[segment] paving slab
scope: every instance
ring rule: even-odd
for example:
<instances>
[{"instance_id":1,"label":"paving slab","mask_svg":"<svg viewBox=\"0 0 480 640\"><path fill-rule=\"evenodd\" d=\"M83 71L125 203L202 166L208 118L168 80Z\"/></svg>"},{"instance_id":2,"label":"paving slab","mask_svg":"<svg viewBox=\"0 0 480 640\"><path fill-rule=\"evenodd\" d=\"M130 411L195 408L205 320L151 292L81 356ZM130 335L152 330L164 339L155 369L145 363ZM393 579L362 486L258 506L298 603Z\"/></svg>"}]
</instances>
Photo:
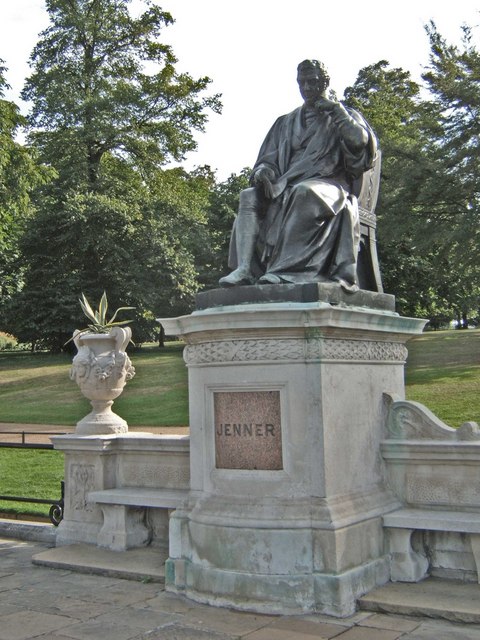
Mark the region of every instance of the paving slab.
<instances>
[{"instance_id":1,"label":"paving slab","mask_svg":"<svg viewBox=\"0 0 480 640\"><path fill-rule=\"evenodd\" d=\"M303 640L330 640L337 637L343 637L344 631L348 630L349 626L344 626L319 622L319 623L314 622L300 618L281 618L276 622L268 626L258 630L248 636L248 640L291 640L291 638L300 638Z\"/></svg>"},{"instance_id":2,"label":"paving slab","mask_svg":"<svg viewBox=\"0 0 480 640\"><path fill-rule=\"evenodd\" d=\"M136 640L140 637L138 628L137 631L131 627L121 623L102 623L94 620L75 625L71 625L64 632L69 639L80 640ZM50 640L57 639L53 635Z\"/></svg>"},{"instance_id":3,"label":"paving slab","mask_svg":"<svg viewBox=\"0 0 480 640\"><path fill-rule=\"evenodd\" d=\"M171 640L458 640L480 640L480 624L451 622L435 614L432 602L458 615L460 608L470 616L476 615L472 599L479 600L479 586L437 579L425 581L419 585L393 585L397 604L405 588L410 594L409 608L414 600L422 605L414 610L429 609L431 617L365 610L358 611L348 618L338 619L318 614L291 616L270 616L213 607L194 602L181 595L166 593L161 582L138 581L139 574L144 576L143 565L134 572L125 572L128 577L135 576L136 581L109 575L110 567L102 568L105 575L89 572L78 572L61 563L60 569L32 564L32 558L56 551L65 551L66 547L48 549L45 543L0 539L0 640ZM136 553L109 552L119 568L127 555L137 561ZM361 599L373 601L378 608L380 589ZM159 551L144 549L141 562L145 563L149 551L158 559ZM394 596L388 589L390 602Z\"/></svg>"},{"instance_id":4,"label":"paving slab","mask_svg":"<svg viewBox=\"0 0 480 640\"><path fill-rule=\"evenodd\" d=\"M480 628L476 625L467 625L452 623L447 623L444 621L435 621L423 622L415 631L408 635L408 640L480 640Z\"/></svg>"},{"instance_id":5,"label":"paving slab","mask_svg":"<svg viewBox=\"0 0 480 640\"><path fill-rule=\"evenodd\" d=\"M239 636L220 634L210 631L204 631L187 627L177 623L178 624L169 625L161 629L139 637L139 640L237 640Z\"/></svg>"},{"instance_id":6,"label":"paving slab","mask_svg":"<svg viewBox=\"0 0 480 640\"><path fill-rule=\"evenodd\" d=\"M419 627L421 623L421 618L406 617L394 615L378 614L374 614L365 619L358 622L358 626L363 626L368 627L385 629L389 630L406 632L407 631L412 631Z\"/></svg>"},{"instance_id":7,"label":"paving slab","mask_svg":"<svg viewBox=\"0 0 480 640\"><path fill-rule=\"evenodd\" d=\"M382 629L377 629L362 627L354 627L339 635L337 640L396 640L404 635L402 632Z\"/></svg>"},{"instance_id":8,"label":"paving slab","mask_svg":"<svg viewBox=\"0 0 480 640\"><path fill-rule=\"evenodd\" d=\"M365 610L397 614L440 618L456 622L471 623L480 623L480 585L476 583L465 583L454 580L443 580L436 578L430 578L418 583L390 583L373 591L359 599L358 603L360 608Z\"/></svg>"},{"instance_id":9,"label":"paving slab","mask_svg":"<svg viewBox=\"0 0 480 640\"><path fill-rule=\"evenodd\" d=\"M203 606L193 601L188 599L183 596L161 591L153 597L142 601L131 606L142 608L146 608L161 612L171 612L183 614L192 609L204 607Z\"/></svg>"},{"instance_id":10,"label":"paving slab","mask_svg":"<svg viewBox=\"0 0 480 640\"><path fill-rule=\"evenodd\" d=\"M276 617L267 615L244 612L239 612L224 608L203 606L188 610L183 616L182 620L185 625L202 630L209 630L218 633L225 633L240 636L250 633L268 625L276 620Z\"/></svg>"},{"instance_id":11,"label":"paving slab","mask_svg":"<svg viewBox=\"0 0 480 640\"><path fill-rule=\"evenodd\" d=\"M32 559L33 564L55 568L71 569L78 572L144 581L151 581L163 583L165 578L164 567L165 557L158 549L144 548L138 548L120 552L103 549L93 545L81 544L73 544L46 550L34 555Z\"/></svg>"},{"instance_id":12,"label":"paving slab","mask_svg":"<svg viewBox=\"0 0 480 640\"><path fill-rule=\"evenodd\" d=\"M329 637L332 638L333 636L326 636L308 632L298 631L292 632L291 630L279 629L264 628L247 636L248 640L290 640L294 638L297 640L328 640Z\"/></svg>"},{"instance_id":13,"label":"paving slab","mask_svg":"<svg viewBox=\"0 0 480 640\"><path fill-rule=\"evenodd\" d=\"M301 633L308 637L323 638L321 639L329 640L341 634L349 628L348 622L345 626L318 621L306 620L296 617L282 617L270 625L269 624L268 630L282 631L286 634Z\"/></svg>"},{"instance_id":14,"label":"paving slab","mask_svg":"<svg viewBox=\"0 0 480 640\"><path fill-rule=\"evenodd\" d=\"M72 619L68 617L48 614L38 612L21 610L21 612L12 613L0 616L0 640L26 640L30 638L55 631L66 627L72 624Z\"/></svg>"}]
</instances>

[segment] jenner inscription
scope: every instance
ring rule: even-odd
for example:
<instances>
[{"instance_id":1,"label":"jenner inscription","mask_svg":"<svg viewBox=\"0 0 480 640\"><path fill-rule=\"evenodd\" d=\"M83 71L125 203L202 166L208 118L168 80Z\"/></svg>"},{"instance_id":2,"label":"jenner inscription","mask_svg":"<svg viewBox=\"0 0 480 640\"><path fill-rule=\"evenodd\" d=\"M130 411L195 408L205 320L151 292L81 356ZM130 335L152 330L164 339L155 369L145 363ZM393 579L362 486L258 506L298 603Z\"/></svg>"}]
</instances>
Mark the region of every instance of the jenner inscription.
<instances>
[{"instance_id":1,"label":"jenner inscription","mask_svg":"<svg viewBox=\"0 0 480 640\"><path fill-rule=\"evenodd\" d=\"M216 467L222 469L279 470L283 468L280 410L280 391L247 391L245 392L214 392L214 399L215 441Z\"/></svg>"}]
</instances>

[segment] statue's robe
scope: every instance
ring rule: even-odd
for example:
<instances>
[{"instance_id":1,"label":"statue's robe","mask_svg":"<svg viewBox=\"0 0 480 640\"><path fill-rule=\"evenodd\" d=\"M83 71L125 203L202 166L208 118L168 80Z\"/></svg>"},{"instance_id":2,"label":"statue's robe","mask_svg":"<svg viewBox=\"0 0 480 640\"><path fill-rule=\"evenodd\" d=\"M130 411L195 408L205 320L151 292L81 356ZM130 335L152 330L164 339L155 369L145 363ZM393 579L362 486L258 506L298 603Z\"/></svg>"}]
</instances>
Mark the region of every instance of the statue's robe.
<instances>
[{"instance_id":1,"label":"statue's robe","mask_svg":"<svg viewBox=\"0 0 480 640\"><path fill-rule=\"evenodd\" d=\"M258 194L260 229L253 269L256 276L267 273L276 275L284 282L338 281L347 289L356 289L356 265L360 235L357 196L362 174L372 167L377 148L375 135L363 117L354 110L346 109L348 114L343 121L334 122L330 115L316 111L311 113L303 106L277 119L263 142L251 176L263 166L271 168L275 174L273 200ZM342 128L353 125L363 127L367 133L368 141L364 147L353 149L347 144L348 136L342 136ZM230 266L235 267L236 259L234 250Z\"/></svg>"}]
</instances>

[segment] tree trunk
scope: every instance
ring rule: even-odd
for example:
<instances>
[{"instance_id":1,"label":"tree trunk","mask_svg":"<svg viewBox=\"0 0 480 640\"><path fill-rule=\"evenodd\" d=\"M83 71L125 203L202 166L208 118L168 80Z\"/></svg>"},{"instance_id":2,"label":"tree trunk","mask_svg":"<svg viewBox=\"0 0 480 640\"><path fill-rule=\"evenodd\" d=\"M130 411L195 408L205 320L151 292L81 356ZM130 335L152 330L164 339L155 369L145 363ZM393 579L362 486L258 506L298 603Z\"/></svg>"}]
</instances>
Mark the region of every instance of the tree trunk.
<instances>
[{"instance_id":1,"label":"tree trunk","mask_svg":"<svg viewBox=\"0 0 480 640\"><path fill-rule=\"evenodd\" d=\"M164 348L165 346L165 331L163 325L160 325L159 342L159 346L160 348Z\"/></svg>"}]
</instances>

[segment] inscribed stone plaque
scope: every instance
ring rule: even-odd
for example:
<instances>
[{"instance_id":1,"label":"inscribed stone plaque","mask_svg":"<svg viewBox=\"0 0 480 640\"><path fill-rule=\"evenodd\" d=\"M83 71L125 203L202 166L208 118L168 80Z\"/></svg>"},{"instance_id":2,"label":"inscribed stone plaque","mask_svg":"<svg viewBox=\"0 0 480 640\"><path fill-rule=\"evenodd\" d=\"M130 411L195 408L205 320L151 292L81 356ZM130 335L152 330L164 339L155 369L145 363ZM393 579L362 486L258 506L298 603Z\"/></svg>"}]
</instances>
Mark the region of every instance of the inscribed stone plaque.
<instances>
[{"instance_id":1,"label":"inscribed stone plaque","mask_svg":"<svg viewBox=\"0 0 480 640\"><path fill-rule=\"evenodd\" d=\"M283 468L280 405L280 391L252 391L250 392L214 392L214 403L216 467L222 469L279 470Z\"/></svg>"}]
</instances>

